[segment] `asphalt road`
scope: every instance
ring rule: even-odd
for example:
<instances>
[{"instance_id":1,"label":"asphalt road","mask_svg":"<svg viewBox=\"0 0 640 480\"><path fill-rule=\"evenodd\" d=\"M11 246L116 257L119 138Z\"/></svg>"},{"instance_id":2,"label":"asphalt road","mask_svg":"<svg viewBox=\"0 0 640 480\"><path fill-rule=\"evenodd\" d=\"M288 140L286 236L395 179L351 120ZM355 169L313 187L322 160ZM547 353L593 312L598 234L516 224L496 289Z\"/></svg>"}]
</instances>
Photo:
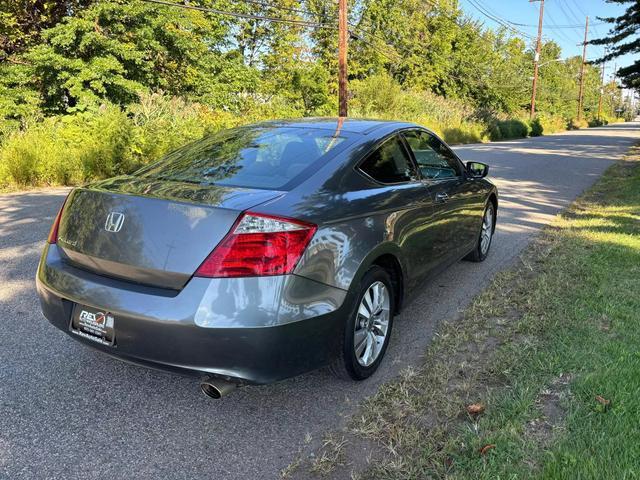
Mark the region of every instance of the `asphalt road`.
<instances>
[{"instance_id":1,"label":"asphalt road","mask_svg":"<svg viewBox=\"0 0 640 480\"><path fill-rule=\"evenodd\" d=\"M441 320L455 317L498 271L509 266L543 225L597 179L611 162L621 157L630 145L640 140L640 124L624 124L532 139L456 148L463 159L485 161L491 165L491 177L498 183L501 195L498 228L489 258L482 264L460 262L425 286L423 292L397 319L390 348L381 370L370 380L356 384L337 380L324 370L266 387L246 387L217 402L202 396L195 381L152 371L119 362L82 346L48 324L39 311L33 280L42 245L66 190L61 189L0 196L0 479L80 479L161 478L165 480L195 478L237 479L278 478L279 470L289 464L299 451L306 452L321 439L324 432L339 425L362 398L373 393L379 384L392 378L405 366L418 362Z\"/></svg>"}]
</instances>

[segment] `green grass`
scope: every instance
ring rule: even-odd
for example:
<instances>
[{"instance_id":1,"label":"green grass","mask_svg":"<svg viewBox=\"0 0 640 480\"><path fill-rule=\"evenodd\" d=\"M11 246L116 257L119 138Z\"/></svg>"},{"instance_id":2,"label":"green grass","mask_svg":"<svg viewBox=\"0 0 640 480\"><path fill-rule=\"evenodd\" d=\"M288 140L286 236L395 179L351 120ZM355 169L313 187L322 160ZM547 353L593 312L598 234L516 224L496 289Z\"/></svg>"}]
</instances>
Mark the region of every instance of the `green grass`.
<instances>
[{"instance_id":1,"label":"green grass","mask_svg":"<svg viewBox=\"0 0 640 480\"><path fill-rule=\"evenodd\" d=\"M443 325L421 368L406 371L401 380L385 386L364 405L351 424L351 434L377 442L381 452L362 478L553 478L640 478L640 161L640 150L626 160L609 169L602 180L543 233L512 270L498 275L492 285L473 302L461 321ZM487 407L480 416L468 415L464 406L479 402ZM485 445L496 445L481 454Z\"/></svg>"}]
</instances>

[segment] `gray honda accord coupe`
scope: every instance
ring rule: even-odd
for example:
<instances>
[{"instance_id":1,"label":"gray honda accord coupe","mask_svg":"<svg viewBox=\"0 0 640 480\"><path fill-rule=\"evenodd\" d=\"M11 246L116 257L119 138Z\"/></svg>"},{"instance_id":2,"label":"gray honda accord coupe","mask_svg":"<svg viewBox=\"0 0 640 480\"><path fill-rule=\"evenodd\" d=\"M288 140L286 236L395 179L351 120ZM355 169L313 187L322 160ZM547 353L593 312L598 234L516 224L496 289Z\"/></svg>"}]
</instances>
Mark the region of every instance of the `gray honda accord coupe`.
<instances>
[{"instance_id":1,"label":"gray honda accord coupe","mask_svg":"<svg viewBox=\"0 0 640 480\"><path fill-rule=\"evenodd\" d=\"M217 399L239 385L270 383L328 365L337 375L356 380L366 379L378 368L388 346L395 316L428 279L461 258L482 262L488 254L495 226L498 200L496 187L485 178L489 168L480 162L463 163L435 133L412 123L348 119L306 119L263 123L222 131L180 148L142 170L71 190L55 220L37 271L37 287L44 315L51 323L75 339L108 354L136 364L198 377L203 392Z\"/></svg>"}]
</instances>

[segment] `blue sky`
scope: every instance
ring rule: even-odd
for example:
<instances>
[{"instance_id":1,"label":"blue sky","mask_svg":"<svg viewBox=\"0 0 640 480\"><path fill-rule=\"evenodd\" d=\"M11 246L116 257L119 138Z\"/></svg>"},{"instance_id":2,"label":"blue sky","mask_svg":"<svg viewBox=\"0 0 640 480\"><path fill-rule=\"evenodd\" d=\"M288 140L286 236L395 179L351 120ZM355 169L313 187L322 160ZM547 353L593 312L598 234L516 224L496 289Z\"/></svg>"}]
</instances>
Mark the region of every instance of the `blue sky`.
<instances>
[{"instance_id":1,"label":"blue sky","mask_svg":"<svg viewBox=\"0 0 640 480\"><path fill-rule=\"evenodd\" d=\"M625 7L615 4L609 4L602 0L545 0L544 15L543 36L557 42L562 48L564 57L581 55L584 32L585 16L589 15L590 29L589 38L597 38L606 35L609 29L609 24L604 24L595 17L618 16L624 12ZM540 2L525 0L460 0L460 6L467 14L481 21L488 27L495 28L499 26L498 22L489 18L479 11L477 5L493 16L516 23L527 25L514 27L535 39L537 28ZM610 61L605 69L608 78L612 73L615 61L619 67L632 63L633 58L632 54ZM588 45L587 50L587 59L595 59L602 55L603 47ZM556 28L556 26L575 26L575 28ZM532 46L535 40L524 37Z\"/></svg>"}]
</instances>

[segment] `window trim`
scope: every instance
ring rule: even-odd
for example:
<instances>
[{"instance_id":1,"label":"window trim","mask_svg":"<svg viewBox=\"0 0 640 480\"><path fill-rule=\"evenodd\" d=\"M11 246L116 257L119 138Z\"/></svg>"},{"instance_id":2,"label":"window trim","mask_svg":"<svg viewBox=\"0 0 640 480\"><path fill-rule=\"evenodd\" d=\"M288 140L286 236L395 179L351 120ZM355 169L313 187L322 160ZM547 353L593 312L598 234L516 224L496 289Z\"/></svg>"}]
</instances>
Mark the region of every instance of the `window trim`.
<instances>
[{"instance_id":1,"label":"window trim","mask_svg":"<svg viewBox=\"0 0 640 480\"><path fill-rule=\"evenodd\" d=\"M438 135L426 128L417 126L415 127L409 127L404 129L399 132L402 137L407 149L412 157L413 162L416 167L422 181L425 182L438 183L455 180L466 179L466 170L464 164L458 156ZM423 176L413 152L409 145L405 136L405 134L412 131L416 131L428 134L440 141L457 162L460 168L461 174L454 177L438 179L431 179Z\"/></svg>"},{"instance_id":2,"label":"window trim","mask_svg":"<svg viewBox=\"0 0 640 480\"><path fill-rule=\"evenodd\" d=\"M405 139L401 134L402 130L398 130L389 134L376 142L363 156L354 166L354 170L365 178L379 185L387 186L400 185L405 185L422 181L422 177L412 152L409 149ZM410 166L413 170L415 178L398 182L383 182L374 178L361 168L362 164L368 160L371 155L372 155L387 142L394 140L395 138L398 141L407 156Z\"/></svg>"}]
</instances>

